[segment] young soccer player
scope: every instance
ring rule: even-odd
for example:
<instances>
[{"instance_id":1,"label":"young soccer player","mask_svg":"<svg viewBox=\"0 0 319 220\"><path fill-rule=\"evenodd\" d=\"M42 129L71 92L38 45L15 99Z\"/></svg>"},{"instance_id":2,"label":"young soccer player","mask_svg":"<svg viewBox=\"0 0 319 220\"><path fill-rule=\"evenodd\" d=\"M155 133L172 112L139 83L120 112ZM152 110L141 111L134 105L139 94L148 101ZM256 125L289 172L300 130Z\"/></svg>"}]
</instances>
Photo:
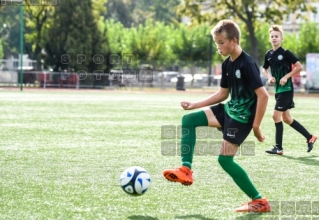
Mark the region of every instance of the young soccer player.
<instances>
[{"instance_id":1,"label":"young soccer player","mask_svg":"<svg viewBox=\"0 0 319 220\"><path fill-rule=\"evenodd\" d=\"M293 128L305 137L307 141L307 152L311 151L317 138L306 130L299 122L292 118L289 109L294 107L293 97L294 93L291 77L302 70L302 66L298 59L288 50L281 47L281 44L283 40L283 31L281 27L273 24L269 30L270 37L270 41L272 45L272 49L266 52L263 68L263 74L267 77L270 84L274 84L276 102L273 114L273 121L274 119L276 129L275 138L276 143L271 149L266 151L268 153L282 155L283 153L283 148L282 144L283 140L283 125L282 120ZM270 66L270 73L267 71ZM293 63L294 68L291 67Z\"/></svg>"},{"instance_id":2,"label":"young soccer player","mask_svg":"<svg viewBox=\"0 0 319 220\"><path fill-rule=\"evenodd\" d=\"M163 173L164 177L170 181L178 182L184 185L190 185L193 183L192 170L192 166L194 150L196 139L196 133L195 128L201 126L209 126L218 128L223 131L223 140L218 158L218 161L221 166L233 179L238 186L252 201L246 203L235 210L238 212L266 212L270 211L270 206L266 198L263 198L257 190L242 167L234 161L234 157L239 147L249 134L252 129L258 141L263 142L265 138L262 134L260 129L260 125L265 112L268 100L268 94L261 81L260 74L258 67L251 56L242 50L239 43L240 39L240 30L237 24L229 20L222 20L213 28L211 32L220 54L228 57L222 64L222 76L219 91L210 96L205 99L195 102L182 101L181 105L185 110L189 110L207 107L200 110L192 112L183 116L181 128L182 132L181 143L181 153L182 165L180 168L164 170ZM229 94L231 99L226 104L220 103L228 98Z\"/></svg>"}]
</instances>

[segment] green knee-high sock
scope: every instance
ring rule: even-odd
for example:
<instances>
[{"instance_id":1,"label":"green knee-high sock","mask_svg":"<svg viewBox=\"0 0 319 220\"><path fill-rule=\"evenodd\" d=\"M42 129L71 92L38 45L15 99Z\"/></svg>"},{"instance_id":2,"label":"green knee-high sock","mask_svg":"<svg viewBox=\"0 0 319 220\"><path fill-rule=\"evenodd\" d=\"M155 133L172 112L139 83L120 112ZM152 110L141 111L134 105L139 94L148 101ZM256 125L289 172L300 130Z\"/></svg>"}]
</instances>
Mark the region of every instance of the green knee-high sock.
<instances>
[{"instance_id":1,"label":"green knee-high sock","mask_svg":"<svg viewBox=\"0 0 319 220\"><path fill-rule=\"evenodd\" d=\"M257 199L262 198L261 196L252 183L247 174L243 169L243 168L236 163L233 159L233 156L229 156L219 155L218 160L219 163L224 170L232 177L234 181L245 194L252 199Z\"/></svg>"},{"instance_id":2,"label":"green knee-high sock","mask_svg":"<svg viewBox=\"0 0 319 220\"><path fill-rule=\"evenodd\" d=\"M207 117L204 111L200 110L201 111L194 112L184 115L182 119L181 132L181 153L182 165L191 168L193 160L194 149L196 140L196 127L201 126L208 126L208 122Z\"/></svg>"}]
</instances>

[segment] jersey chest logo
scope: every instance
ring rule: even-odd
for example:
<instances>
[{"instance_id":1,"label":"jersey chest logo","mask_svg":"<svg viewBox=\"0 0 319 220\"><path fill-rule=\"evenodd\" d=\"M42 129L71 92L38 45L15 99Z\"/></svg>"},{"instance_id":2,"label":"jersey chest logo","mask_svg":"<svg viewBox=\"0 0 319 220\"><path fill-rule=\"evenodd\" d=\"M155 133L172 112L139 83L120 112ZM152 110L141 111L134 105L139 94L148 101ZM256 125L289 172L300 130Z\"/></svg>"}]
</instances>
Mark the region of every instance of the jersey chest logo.
<instances>
[{"instance_id":1,"label":"jersey chest logo","mask_svg":"<svg viewBox=\"0 0 319 220\"><path fill-rule=\"evenodd\" d=\"M241 78L241 74L240 70L236 70L235 75L237 78Z\"/></svg>"},{"instance_id":2,"label":"jersey chest logo","mask_svg":"<svg viewBox=\"0 0 319 220\"><path fill-rule=\"evenodd\" d=\"M281 55L278 55L278 60L282 60L283 59L283 55L279 54Z\"/></svg>"}]
</instances>

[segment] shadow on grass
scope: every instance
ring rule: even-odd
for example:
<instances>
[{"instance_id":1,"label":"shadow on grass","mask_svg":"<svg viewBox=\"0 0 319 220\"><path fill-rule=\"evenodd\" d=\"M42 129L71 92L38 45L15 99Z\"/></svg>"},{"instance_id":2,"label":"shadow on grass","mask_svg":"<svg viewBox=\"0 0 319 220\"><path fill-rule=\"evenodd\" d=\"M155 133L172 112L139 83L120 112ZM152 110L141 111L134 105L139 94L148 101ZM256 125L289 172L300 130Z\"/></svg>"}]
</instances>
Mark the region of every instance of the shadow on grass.
<instances>
[{"instance_id":1,"label":"shadow on grass","mask_svg":"<svg viewBox=\"0 0 319 220\"><path fill-rule=\"evenodd\" d=\"M284 155L281 156L284 157L288 159L296 160L303 163L308 165L319 166L319 161L315 159L319 157L314 155L302 157L295 157Z\"/></svg>"},{"instance_id":2,"label":"shadow on grass","mask_svg":"<svg viewBox=\"0 0 319 220\"><path fill-rule=\"evenodd\" d=\"M207 220L218 220L213 218L208 218L201 215L186 215L184 216L177 216L174 218L179 219L192 219Z\"/></svg>"},{"instance_id":3,"label":"shadow on grass","mask_svg":"<svg viewBox=\"0 0 319 220\"><path fill-rule=\"evenodd\" d=\"M160 220L158 218L149 216L139 215L131 215L133 216L129 216L128 219L135 220Z\"/></svg>"},{"instance_id":4,"label":"shadow on grass","mask_svg":"<svg viewBox=\"0 0 319 220\"><path fill-rule=\"evenodd\" d=\"M245 214L241 216L236 217L235 219L238 220L259 220L263 219L264 215L263 217L263 213L248 213L246 214Z\"/></svg>"}]
</instances>

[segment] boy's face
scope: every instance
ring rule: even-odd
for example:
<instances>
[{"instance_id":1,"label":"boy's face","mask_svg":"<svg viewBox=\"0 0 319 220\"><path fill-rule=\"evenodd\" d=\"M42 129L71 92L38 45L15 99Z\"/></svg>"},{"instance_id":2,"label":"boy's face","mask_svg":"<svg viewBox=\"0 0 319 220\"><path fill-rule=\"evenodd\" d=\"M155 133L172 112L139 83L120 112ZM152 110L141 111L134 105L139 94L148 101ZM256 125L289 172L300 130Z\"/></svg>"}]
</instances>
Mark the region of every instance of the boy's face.
<instances>
[{"instance_id":1,"label":"boy's face","mask_svg":"<svg viewBox=\"0 0 319 220\"><path fill-rule=\"evenodd\" d=\"M283 40L281 32L277 31L271 31L270 34L270 41L273 47L274 46L280 46Z\"/></svg>"},{"instance_id":2,"label":"boy's face","mask_svg":"<svg viewBox=\"0 0 319 220\"><path fill-rule=\"evenodd\" d=\"M238 45L237 43L237 39L230 40L226 38L223 34L216 34L218 35L213 35L214 40L218 50L219 54L224 55L222 56L227 56L233 52L235 48L236 45Z\"/></svg>"}]
</instances>

